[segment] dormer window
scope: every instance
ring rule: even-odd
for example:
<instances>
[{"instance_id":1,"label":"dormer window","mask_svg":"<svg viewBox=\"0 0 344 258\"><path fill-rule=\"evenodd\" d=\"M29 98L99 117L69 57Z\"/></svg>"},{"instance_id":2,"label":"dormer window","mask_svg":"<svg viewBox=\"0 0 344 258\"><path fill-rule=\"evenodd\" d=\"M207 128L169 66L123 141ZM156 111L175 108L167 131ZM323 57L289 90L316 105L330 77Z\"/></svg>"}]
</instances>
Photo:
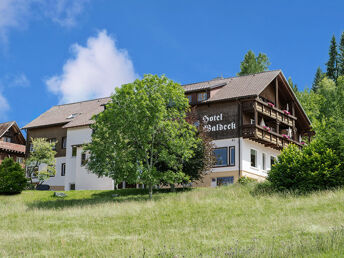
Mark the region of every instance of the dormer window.
<instances>
[{"instance_id":1,"label":"dormer window","mask_svg":"<svg viewBox=\"0 0 344 258\"><path fill-rule=\"evenodd\" d=\"M197 96L197 101L200 102L207 100L207 93L205 92L200 92L202 93L198 93Z\"/></svg>"},{"instance_id":2,"label":"dormer window","mask_svg":"<svg viewBox=\"0 0 344 258\"><path fill-rule=\"evenodd\" d=\"M76 117L76 116L80 114L78 113L74 113L70 115L65 119L72 119Z\"/></svg>"}]
</instances>

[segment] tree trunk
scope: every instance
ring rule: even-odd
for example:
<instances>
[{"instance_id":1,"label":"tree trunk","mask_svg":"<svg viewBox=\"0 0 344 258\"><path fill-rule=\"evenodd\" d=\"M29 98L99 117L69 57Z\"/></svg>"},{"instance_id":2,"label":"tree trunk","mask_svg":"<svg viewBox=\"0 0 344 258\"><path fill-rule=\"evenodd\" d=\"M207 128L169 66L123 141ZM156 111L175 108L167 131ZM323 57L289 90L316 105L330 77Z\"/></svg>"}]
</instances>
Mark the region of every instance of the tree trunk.
<instances>
[{"instance_id":1,"label":"tree trunk","mask_svg":"<svg viewBox=\"0 0 344 258\"><path fill-rule=\"evenodd\" d=\"M176 192L175 187L175 185L174 184L170 184L170 188L172 192Z\"/></svg>"},{"instance_id":2,"label":"tree trunk","mask_svg":"<svg viewBox=\"0 0 344 258\"><path fill-rule=\"evenodd\" d=\"M149 199L152 199L153 190L153 186L150 182L149 187Z\"/></svg>"}]
</instances>

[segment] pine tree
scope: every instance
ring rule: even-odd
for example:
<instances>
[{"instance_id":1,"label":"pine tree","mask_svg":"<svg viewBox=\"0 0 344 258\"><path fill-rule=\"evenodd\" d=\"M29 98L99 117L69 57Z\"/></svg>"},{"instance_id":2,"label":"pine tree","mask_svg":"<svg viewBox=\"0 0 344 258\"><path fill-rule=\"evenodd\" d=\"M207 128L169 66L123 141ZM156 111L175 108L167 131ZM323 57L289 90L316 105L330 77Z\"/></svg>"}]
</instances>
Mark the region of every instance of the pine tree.
<instances>
[{"instance_id":1,"label":"pine tree","mask_svg":"<svg viewBox=\"0 0 344 258\"><path fill-rule=\"evenodd\" d=\"M337 80L338 71L337 68L338 55L337 48L336 40L334 34L333 36L330 44L329 55L329 61L326 63L327 67L327 77L335 81Z\"/></svg>"},{"instance_id":2,"label":"pine tree","mask_svg":"<svg viewBox=\"0 0 344 258\"><path fill-rule=\"evenodd\" d=\"M312 91L317 92L319 85L319 84L321 81L325 76L325 75L322 71L320 67L318 67L316 72L312 86Z\"/></svg>"},{"instance_id":3,"label":"pine tree","mask_svg":"<svg viewBox=\"0 0 344 258\"><path fill-rule=\"evenodd\" d=\"M240 75L245 75L257 73L265 71L267 71L270 64L268 57L265 54L261 53L257 56L252 52L254 51L249 50L245 56L243 61L241 62L240 67L241 71L236 75L242 76Z\"/></svg>"},{"instance_id":4,"label":"pine tree","mask_svg":"<svg viewBox=\"0 0 344 258\"><path fill-rule=\"evenodd\" d=\"M288 83L294 92L295 93L299 92L298 91L298 87L297 84L294 84L291 77L288 78Z\"/></svg>"},{"instance_id":5,"label":"pine tree","mask_svg":"<svg viewBox=\"0 0 344 258\"><path fill-rule=\"evenodd\" d=\"M344 76L344 31L341 35L341 38L339 46L338 65L338 76Z\"/></svg>"}]
</instances>

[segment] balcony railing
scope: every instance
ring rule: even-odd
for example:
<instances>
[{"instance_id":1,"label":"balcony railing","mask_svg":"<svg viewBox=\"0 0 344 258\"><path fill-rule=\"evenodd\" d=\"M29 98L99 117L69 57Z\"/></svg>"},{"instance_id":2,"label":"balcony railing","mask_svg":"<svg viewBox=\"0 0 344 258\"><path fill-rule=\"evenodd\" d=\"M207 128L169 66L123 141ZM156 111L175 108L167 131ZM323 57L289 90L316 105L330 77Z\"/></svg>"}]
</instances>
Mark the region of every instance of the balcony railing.
<instances>
[{"instance_id":1,"label":"balcony railing","mask_svg":"<svg viewBox=\"0 0 344 258\"><path fill-rule=\"evenodd\" d=\"M243 126L242 132L243 138L249 138L266 145L280 149L287 147L288 145L292 143L300 147L302 147L301 143L294 140L285 136L279 134L275 132L270 131L258 125L251 124L247 124Z\"/></svg>"}]
</instances>

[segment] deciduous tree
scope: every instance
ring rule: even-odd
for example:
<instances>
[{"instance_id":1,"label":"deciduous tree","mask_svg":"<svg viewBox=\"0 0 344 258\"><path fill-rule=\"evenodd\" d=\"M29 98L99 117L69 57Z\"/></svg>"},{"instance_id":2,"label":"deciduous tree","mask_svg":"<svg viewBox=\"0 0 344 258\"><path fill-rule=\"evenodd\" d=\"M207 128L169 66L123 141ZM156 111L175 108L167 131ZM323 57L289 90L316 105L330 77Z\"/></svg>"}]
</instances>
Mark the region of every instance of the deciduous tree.
<instances>
[{"instance_id":1,"label":"deciduous tree","mask_svg":"<svg viewBox=\"0 0 344 258\"><path fill-rule=\"evenodd\" d=\"M188 101L181 86L164 76L150 75L145 75L143 79L117 88L105 110L95 117L95 123L93 127L92 141L85 149L90 152L88 168L99 176L109 176L117 182L126 181L130 183L141 183L148 186L151 199L153 186L163 181L170 183L180 183L191 178L183 172L182 161L186 161L193 156L195 146L197 142L195 126L186 122L186 113L189 108ZM169 169L165 171L158 171L157 164L161 162L165 163Z\"/></svg>"},{"instance_id":2,"label":"deciduous tree","mask_svg":"<svg viewBox=\"0 0 344 258\"><path fill-rule=\"evenodd\" d=\"M52 143L48 142L46 138L37 138L35 139L31 138L32 150L29 154L28 160L27 158L26 163L26 167L27 175L30 179L31 183L33 182L33 177L37 177L38 181L38 184L41 184L51 176L55 176L55 156L56 152L52 149L56 143Z\"/></svg>"}]
</instances>

